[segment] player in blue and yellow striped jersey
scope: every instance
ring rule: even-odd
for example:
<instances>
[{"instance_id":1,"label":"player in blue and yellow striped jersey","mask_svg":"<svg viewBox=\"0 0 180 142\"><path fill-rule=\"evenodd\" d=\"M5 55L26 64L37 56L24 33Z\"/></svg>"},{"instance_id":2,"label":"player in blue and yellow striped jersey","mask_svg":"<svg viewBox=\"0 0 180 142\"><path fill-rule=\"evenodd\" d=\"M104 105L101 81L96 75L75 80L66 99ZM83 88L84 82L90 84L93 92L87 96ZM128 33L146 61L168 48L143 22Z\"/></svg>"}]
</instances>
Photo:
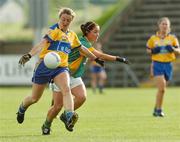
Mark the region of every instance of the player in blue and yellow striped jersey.
<instances>
[{"instance_id":1,"label":"player in blue and yellow striped jersey","mask_svg":"<svg viewBox=\"0 0 180 142\"><path fill-rule=\"evenodd\" d=\"M63 105L65 109L64 117L66 118L64 122L67 129L69 129L74 125L78 118L77 114L74 111L74 104L69 85L69 80L68 57L71 50L77 49L77 50L82 52L93 60L95 60L100 63L102 63L98 58L83 46L81 44L77 36L74 32L69 30L70 23L71 23L75 15L74 11L72 9L68 8L62 8L64 9L60 9L59 16L59 27L56 28L52 30L49 30L40 43L33 47L30 52L22 56L19 62L19 64L23 65L33 56L39 53L40 52L39 56L39 60L35 69L34 72L32 80L33 83L32 88L32 94L24 99L19 108L17 114L17 119L18 123L23 123L24 119L24 116L25 112L29 106L37 102L41 97L45 88L47 83L48 83L53 79L57 86L61 88L63 96ZM48 69L45 65L43 59L46 54L51 51L54 51L58 53L61 58L61 62L57 68L55 69ZM43 133L48 134L48 130L44 127L42 127L43 131Z\"/></svg>"},{"instance_id":2,"label":"player in blue and yellow striped jersey","mask_svg":"<svg viewBox=\"0 0 180 142\"><path fill-rule=\"evenodd\" d=\"M172 63L176 58L175 53L180 53L179 43L178 40L175 35L171 34L170 31L170 22L169 18L165 17L161 18L160 18L158 22L158 29L159 29L156 34L151 36L149 40L147 42L147 54L148 52L151 56L152 61L151 68L151 75L154 76L155 81L158 89L156 97L156 101L154 110L153 115L156 116L163 117L164 115L163 111L162 110L163 99L165 92L167 84L167 83L172 77L173 70Z\"/></svg>"},{"instance_id":3,"label":"player in blue and yellow striped jersey","mask_svg":"<svg viewBox=\"0 0 180 142\"><path fill-rule=\"evenodd\" d=\"M85 102L86 98L86 88L81 78L83 74L84 74L86 61L87 59L81 51L80 53L77 49L73 49L69 56L69 67L71 75L70 80L70 85L72 93L74 96L74 108L75 110L79 108ZM114 56L110 55L100 52L93 47L92 43L94 42L98 39L99 35L100 27L95 23L91 21L81 25L81 29L83 34L84 35L79 38L82 45L83 45L95 55L101 59L104 60L111 61L115 61L122 62L128 64L128 59L117 56ZM47 114L46 120L43 125L47 125L47 119L49 123L49 130L53 120L62 108L62 97L61 88L60 88L55 84L57 83L54 83L50 85L53 92L53 100L54 102ZM59 118L64 122L64 118L62 114ZM70 130L73 131L73 128Z\"/></svg>"}]
</instances>

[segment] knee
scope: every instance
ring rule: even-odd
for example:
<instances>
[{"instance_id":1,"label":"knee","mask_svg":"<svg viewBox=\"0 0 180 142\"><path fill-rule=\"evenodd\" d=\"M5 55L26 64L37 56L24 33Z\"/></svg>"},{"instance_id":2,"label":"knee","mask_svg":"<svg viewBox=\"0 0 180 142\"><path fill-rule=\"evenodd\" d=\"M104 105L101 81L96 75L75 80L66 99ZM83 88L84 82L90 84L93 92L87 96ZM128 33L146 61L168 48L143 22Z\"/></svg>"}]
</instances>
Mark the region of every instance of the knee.
<instances>
[{"instance_id":1,"label":"knee","mask_svg":"<svg viewBox=\"0 0 180 142\"><path fill-rule=\"evenodd\" d=\"M64 87L61 89L64 96L65 95L71 93L70 87L69 86L65 86L67 87Z\"/></svg>"},{"instance_id":2,"label":"knee","mask_svg":"<svg viewBox=\"0 0 180 142\"><path fill-rule=\"evenodd\" d=\"M78 102L84 103L85 102L87 97L85 96L87 95L84 94L80 95L76 98L80 101Z\"/></svg>"},{"instance_id":3,"label":"knee","mask_svg":"<svg viewBox=\"0 0 180 142\"><path fill-rule=\"evenodd\" d=\"M159 91L162 95L163 94L165 93L165 88L160 88Z\"/></svg>"},{"instance_id":4,"label":"knee","mask_svg":"<svg viewBox=\"0 0 180 142\"><path fill-rule=\"evenodd\" d=\"M103 78L101 79L106 80L107 78L107 76L105 75L101 77Z\"/></svg>"},{"instance_id":5,"label":"knee","mask_svg":"<svg viewBox=\"0 0 180 142\"><path fill-rule=\"evenodd\" d=\"M62 107L62 105L60 103L59 105L55 105L53 106L53 110L58 113L61 109Z\"/></svg>"}]
</instances>

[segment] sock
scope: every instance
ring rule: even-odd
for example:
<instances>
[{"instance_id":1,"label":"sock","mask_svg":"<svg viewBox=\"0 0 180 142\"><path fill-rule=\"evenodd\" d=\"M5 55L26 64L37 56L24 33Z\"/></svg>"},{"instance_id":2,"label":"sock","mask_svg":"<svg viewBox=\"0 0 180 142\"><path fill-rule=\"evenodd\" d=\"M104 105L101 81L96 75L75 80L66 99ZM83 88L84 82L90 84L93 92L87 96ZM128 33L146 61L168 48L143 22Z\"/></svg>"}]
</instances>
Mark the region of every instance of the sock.
<instances>
[{"instance_id":1,"label":"sock","mask_svg":"<svg viewBox=\"0 0 180 142\"><path fill-rule=\"evenodd\" d=\"M44 123L44 125L46 128L50 128L51 126L51 124L52 122L46 119Z\"/></svg>"},{"instance_id":2,"label":"sock","mask_svg":"<svg viewBox=\"0 0 180 142\"><path fill-rule=\"evenodd\" d=\"M154 112L157 112L157 110L158 109L154 108Z\"/></svg>"},{"instance_id":3,"label":"sock","mask_svg":"<svg viewBox=\"0 0 180 142\"><path fill-rule=\"evenodd\" d=\"M102 93L103 93L103 87L104 89L103 85L99 85L98 88L99 86L99 92Z\"/></svg>"},{"instance_id":4,"label":"sock","mask_svg":"<svg viewBox=\"0 0 180 142\"><path fill-rule=\"evenodd\" d=\"M156 109L157 113L161 113L162 111L162 109L157 109L157 111Z\"/></svg>"},{"instance_id":5,"label":"sock","mask_svg":"<svg viewBox=\"0 0 180 142\"><path fill-rule=\"evenodd\" d=\"M23 106L23 105L22 103L19 107L19 108L18 112L22 114L24 114L26 110Z\"/></svg>"},{"instance_id":6,"label":"sock","mask_svg":"<svg viewBox=\"0 0 180 142\"><path fill-rule=\"evenodd\" d=\"M73 113L72 111L65 111L65 113L66 119L70 119L72 117Z\"/></svg>"}]
</instances>

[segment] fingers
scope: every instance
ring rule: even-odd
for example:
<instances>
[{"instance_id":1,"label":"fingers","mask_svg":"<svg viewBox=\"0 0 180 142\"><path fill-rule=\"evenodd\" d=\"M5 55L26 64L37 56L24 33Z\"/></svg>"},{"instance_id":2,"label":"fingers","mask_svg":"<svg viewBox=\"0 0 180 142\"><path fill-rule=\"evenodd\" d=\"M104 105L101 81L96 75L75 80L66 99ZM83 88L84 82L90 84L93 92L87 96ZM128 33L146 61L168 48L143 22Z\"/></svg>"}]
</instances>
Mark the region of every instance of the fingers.
<instances>
[{"instance_id":1,"label":"fingers","mask_svg":"<svg viewBox=\"0 0 180 142\"><path fill-rule=\"evenodd\" d=\"M25 66L23 65L27 62L26 61L22 56L19 61L19 65Z\"/></svg>"},{"instance_id":2,"label":"fingers","mask_svg":"<svg viewBox=\"0 0 180 142\"><path fill-rule=\"evenodd\" d=\"M130 62L127 58L124 63L126 64L130 64Z\"/></svg>"},{"instance_id":3,"label":"fingers","mask_svg":"<svg viewBox=\"0 0 180 142\"><path fill-rule=\"evenodd\" d=\"M31 56L30 54L26 54L22 56L19 61L19 65L25 66L23 65L30 60Z\"/></svg>"},{"instance_id":4,"label":"fingers","mask_svg":"<svg viewBox=\"0 0 180 142\"><path fill-rule=\"evenodd\" d=\"M121 62L126 64L130 64L129 60L127 58L123 57L121 57L117 56L116 59L116 61Z\"/></svg>"},{"instance_id":5,"label":"fingers","mask_svg":"<svg viewBox=\"0 0 180 142\"><path fill-rule=\"evenodd\" d=\"M97 63L103 67L104 67L104 61L99 59L100 58L97 58L95 59L96 63Z\"/></svg>"}]
</instances>

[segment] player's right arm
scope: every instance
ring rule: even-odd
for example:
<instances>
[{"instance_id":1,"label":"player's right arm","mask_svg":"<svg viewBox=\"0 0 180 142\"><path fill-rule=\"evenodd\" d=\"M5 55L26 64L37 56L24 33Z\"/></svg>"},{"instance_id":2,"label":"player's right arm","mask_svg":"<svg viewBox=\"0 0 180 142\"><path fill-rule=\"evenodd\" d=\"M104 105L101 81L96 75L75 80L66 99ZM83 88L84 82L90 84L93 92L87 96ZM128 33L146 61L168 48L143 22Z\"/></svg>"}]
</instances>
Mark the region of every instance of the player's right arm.
<instances>
[{"instance_id":1,"label":"player's right arm","mask_svg":"<svg viewBox=\"0 0 180 142\"><path fill-rule=\"evenodd\" d=\"M19 64L24 66L26 62L28 62L31 58L33 56L39 53L45 45L46 43L47 45L48 40L46 39L42 39L41 42L34 46L30 51L30 52L25 54L20 58L19 63Z\"/></svg>"},{"instance_id":2,"label":"player's right arm","mask_svg":"<svg viewBox=\"0 0 180 142\"><path fill-rule=\"evenodd\" d=\"M33 56L39 53L42 49L48 42L48 40L46 39L42 39L41 42L40 42L31 49L29 53L32 57Z\"/></svg>"},{"instance_id":3,"label":"player's right arm","mask_svg":"<svg viewBox=\"0 0 180 142\"><path fill-rule=\"evenodd\" d=\"M57 31L50 30L49 29L47 33L42 40L37 44L27 53L22 56L19 61L19 64L24 66L25 63L29 61L31 57L37 54L42 51L42 47L43 49L47 44L48 43L53 42L53 38L57 35Z\"/></svg>"}]
</instances>

